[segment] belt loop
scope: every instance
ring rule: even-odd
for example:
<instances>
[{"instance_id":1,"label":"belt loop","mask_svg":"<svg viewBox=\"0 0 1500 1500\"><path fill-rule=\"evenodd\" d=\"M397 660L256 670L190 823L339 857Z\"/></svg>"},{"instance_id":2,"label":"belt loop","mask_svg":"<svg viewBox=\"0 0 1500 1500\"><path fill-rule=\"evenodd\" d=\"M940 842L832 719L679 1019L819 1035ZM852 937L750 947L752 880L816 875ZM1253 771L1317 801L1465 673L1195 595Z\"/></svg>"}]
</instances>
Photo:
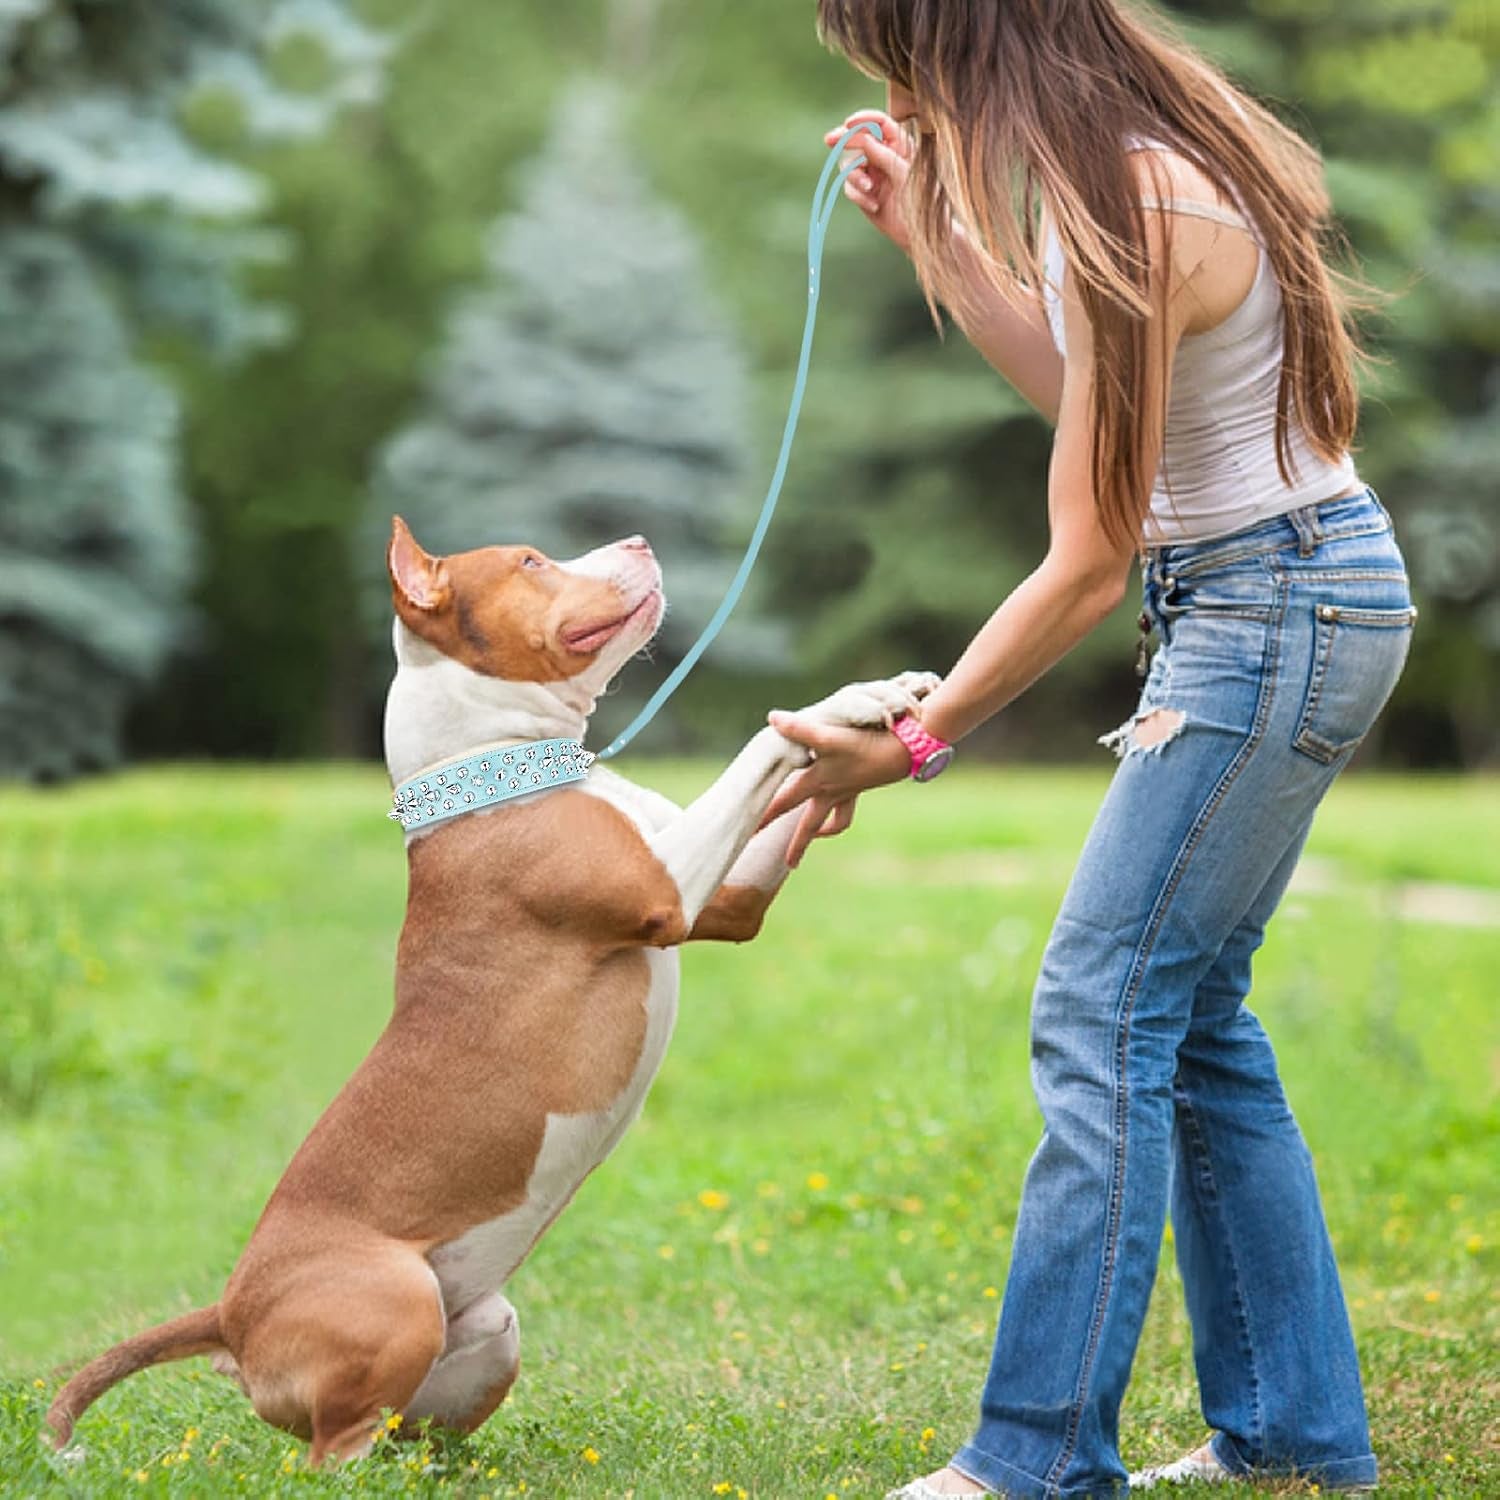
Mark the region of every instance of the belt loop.
<instances>
[{"instance_id":1,"label":"belt loop","mask_svg":"<svg viewBox=\"0 0 1500 1500\"><path fill-rule=\"evenodd\" d=\"M1312 556L1322 539L1323 534L1319 524L1316 505L1309 505L1288 512L1288 517L1297 534L1300 557L1305 558Z\"/></svg>"}]
</instances>

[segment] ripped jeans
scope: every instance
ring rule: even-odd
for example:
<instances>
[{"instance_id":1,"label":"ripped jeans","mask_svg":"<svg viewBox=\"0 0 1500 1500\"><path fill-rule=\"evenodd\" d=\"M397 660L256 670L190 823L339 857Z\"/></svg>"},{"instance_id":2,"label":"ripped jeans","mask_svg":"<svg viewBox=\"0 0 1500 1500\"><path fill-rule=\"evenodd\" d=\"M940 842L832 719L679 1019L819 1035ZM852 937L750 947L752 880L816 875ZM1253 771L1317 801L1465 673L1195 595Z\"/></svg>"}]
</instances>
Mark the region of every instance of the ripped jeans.
<instances>
[{"instance_id":1,"label":"ripped jeans","mask_svg":"<svg viewBox=\"0 0 1500 1500\"><path fill-rule=\"evenodd\" d=\"M1371 492L1306 508L1217 540L1154 550L1144 567L1145 610L1162 637L1136 716L1113 740L1122 758L1049 938L1033 1000L1031 1069L1046 1128L1026 1175L1004 1301L977 1430L953 1465L1001 1494L1050 1497L1111 1495L1127 1476L1118 1451L1118 1414L1151 1292L1169 1203L1191 1324L1202 1408L1219 1459L1232 1473L1300 1474L1329 1488L1369 1484L1376 1477L1354 1344L1308 1152L1281 1087L1270 1041L1246 1003L1254 953L1291 876L1319 801L1379 713L1401 673L1414 619L1403 562L1385 511Z\"/></svg>"}]
</instances>

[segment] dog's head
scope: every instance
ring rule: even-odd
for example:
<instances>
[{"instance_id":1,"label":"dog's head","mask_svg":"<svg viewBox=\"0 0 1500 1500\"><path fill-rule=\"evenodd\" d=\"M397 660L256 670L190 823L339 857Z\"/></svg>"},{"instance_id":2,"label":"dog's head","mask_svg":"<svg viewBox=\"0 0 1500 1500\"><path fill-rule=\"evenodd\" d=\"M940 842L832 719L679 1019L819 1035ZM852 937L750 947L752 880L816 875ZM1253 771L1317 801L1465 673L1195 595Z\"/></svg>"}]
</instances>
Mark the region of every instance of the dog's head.
<instances>
[{"instance_id":1,"label":"dog's head","mask_svg":"<svg viewBox=\"0 0 1500 1500\"><path fill-rule=\"evenodd\" d=\"M387 559L397 617L407 630L444 657L484 677L514 683L569 683L595 697L626 661L652 639L665 611L661 569L648 543L641 535L626 538L565 562L554 561L536 548L522 545L491 546L438 558L425 552L400 516L395 517Z\"/></svg>"}]
</instances>

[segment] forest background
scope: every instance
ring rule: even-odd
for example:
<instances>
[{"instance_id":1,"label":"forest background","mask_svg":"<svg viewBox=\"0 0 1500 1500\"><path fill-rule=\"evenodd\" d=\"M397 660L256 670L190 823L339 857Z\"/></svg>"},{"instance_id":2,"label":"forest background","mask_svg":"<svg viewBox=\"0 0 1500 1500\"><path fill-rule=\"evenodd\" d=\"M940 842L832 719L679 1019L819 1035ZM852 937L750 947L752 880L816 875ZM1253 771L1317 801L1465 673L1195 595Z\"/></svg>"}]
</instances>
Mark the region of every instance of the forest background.
<instances>
[{"instance_id":1,"label":"forest background","mask_svg":"<svg viewBox=\"0 0 1500 1500\"><path fill-rule=\"evenodd\" d=\"M391 512L401 510L434 551L523 539L562 556L640 530L663 558L673 612L652 666L633 666L595 726L603 744L698 633L733 570L765 490L802 332L805 218L827 130L878 89L816 43L811 2L368 0L3 0L0 20L0 775L55 781L127 758L322 758L378 755L380 702L391 667L382 555ZM1495 0L1183 0L1171 13L1186 32L1323 149L1336 204L1364 274L1392 298L1366 325L1373 352L1358 462L1398 519L1423 614L1409 671L1364 758L1402 767L1477 767L1500 756L1500 14ZM920 665L942 670L1044 549L1048 432L954 331L938 339L906 262L845 204L832 227L807 408L782 508L749 597L642 750L720 751L760 721L766 707L819 696L837 681ZM1133 704L1129 607L980 737L992 755L1079 759Z\"/></svg>"}]
</instances>

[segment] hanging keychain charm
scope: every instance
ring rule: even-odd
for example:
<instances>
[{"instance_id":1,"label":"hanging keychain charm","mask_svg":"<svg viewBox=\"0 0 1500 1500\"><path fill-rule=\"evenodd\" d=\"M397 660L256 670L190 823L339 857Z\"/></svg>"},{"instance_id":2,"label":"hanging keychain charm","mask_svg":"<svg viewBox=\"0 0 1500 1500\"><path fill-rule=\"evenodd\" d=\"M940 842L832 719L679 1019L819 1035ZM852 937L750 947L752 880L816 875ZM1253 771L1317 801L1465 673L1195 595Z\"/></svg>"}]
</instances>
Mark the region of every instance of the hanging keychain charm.
<instances>
[{"instance_id":1,"label":"hanging keychain charm","mask_svg":"<svg viewBox=\"0 0 1500 1500\"><path fill-rule=\"evenodd\" d=\"M1137 645L1135 674L1142 679L1146 678L1149 671L1151 655L1149 642L1152 630L1152 622L1148 613L1142 609L1137 622L1140 633Z\"/></svg>"}]
</instances>

